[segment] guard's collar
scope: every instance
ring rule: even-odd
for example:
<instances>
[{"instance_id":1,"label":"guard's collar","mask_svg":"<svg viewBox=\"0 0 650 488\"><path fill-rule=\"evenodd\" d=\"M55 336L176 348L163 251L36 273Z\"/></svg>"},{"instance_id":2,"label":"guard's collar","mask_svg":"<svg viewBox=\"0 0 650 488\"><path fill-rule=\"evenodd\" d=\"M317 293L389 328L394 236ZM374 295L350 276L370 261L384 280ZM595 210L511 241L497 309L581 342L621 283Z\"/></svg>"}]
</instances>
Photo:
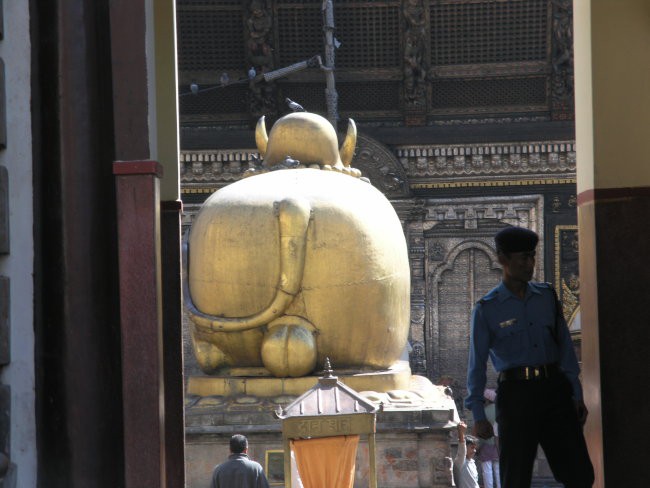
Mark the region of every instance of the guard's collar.
<instances>
[{"instance_id":1,"label":"guard's collar","mask_svg":"<svg viewBox=\"0 0 650 488\"><path fill-rule=\"evenodd\" d=\"M509 298L513 298L520 299L513 293L507 287L503 281L497 286L497 299L502 302ZM524 298L529 296L534 293L540 295L541 291L530 282L528 282L526 292Z\"/></svg>"}]
</instances>

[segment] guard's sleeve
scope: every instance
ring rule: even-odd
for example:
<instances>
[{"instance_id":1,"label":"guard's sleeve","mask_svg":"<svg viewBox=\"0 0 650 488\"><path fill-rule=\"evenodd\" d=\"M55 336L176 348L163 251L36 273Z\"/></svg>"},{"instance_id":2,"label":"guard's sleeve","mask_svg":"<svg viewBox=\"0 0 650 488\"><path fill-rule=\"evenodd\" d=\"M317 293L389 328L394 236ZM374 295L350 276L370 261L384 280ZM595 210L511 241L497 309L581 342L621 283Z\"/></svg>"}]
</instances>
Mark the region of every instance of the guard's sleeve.
<instances>
[{"instance_id":1,"label":"guard's sleeve","mask_svg":"<svg viewBox=\"0 0 650 488\"><path fill-rule=\"evenodd\" d=\"M558 321L556 329L558 337L559 359L560 368L565 374L571 384L573 392L573 396L575 400L582 401L583 397L582 387L579 379L580 369L574 347L569 330L560 307L556 312L556 320Z\"/></svg>"},{"instance_id":2,"label":"guard's sleeve","mask_svg":"<svg viewBox=\"0 0 650 488\"><path fill-rule=\"evenodd\" d=\"M470 330L470 344L468 364L468 378L467 383L468 395L465 401L465 406L471 410L475 421L485 420L486 416L484 408L484 391L486 383L486 370L489 351L489 330L484 318L482 304L479 302L474 308L472 315Z\"/></svg>"}]
</instances>

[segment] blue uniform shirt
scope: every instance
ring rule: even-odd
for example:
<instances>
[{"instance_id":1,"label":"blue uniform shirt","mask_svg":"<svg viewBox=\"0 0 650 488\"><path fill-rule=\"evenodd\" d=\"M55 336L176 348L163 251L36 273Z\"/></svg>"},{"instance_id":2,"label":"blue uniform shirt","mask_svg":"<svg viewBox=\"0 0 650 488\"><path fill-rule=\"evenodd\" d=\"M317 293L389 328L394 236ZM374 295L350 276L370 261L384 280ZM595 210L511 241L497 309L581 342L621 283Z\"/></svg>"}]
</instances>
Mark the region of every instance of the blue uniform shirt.
<instances>
[{"instance_id":1,"label":"blue uniform shirt","mask_svg":"<svg viewBox=\"0 0 650 488\"><path fill-rule=\"evenodd\" d=\"M517 297L502 282L477 303L472 314L468 371L468 396L465 402L467 408L471 409L475 421L484 420L485 416L483 395L486 383L486 370L488 355L497 372L520 366L538 366L551 363L558 363L572 385L574 398L582 401L582 391L579 379L579 367L568 328L560 311L557 315L559 322L556 329L556 307L554 293L549 284L528 282L524 299ZM557 331L557 342L552 335Z\"/></svg>"}]
</instances>

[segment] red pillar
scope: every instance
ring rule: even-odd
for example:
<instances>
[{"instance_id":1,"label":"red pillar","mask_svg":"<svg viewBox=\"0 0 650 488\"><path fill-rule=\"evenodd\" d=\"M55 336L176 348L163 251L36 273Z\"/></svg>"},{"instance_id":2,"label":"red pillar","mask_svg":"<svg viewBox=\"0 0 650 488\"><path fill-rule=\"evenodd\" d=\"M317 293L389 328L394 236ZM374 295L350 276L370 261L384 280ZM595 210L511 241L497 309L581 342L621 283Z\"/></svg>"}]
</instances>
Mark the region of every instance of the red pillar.
<instances>
[{"instance_id":1,"label":"red pillar","mask_svg":"<svg viewBox=\"0 0 650 488\"><path fill-rule=\"evenodd\" d=\"M164 365L165 393L165 457L167 487L180 488L185 487L184 410L183 345L182 330L181 275L181 221L182 205L181 201L162 201L161 206L161 235L163 319Z\"/></svg>"},{"instance_id":2,"label":"red pillar","mask_svg":"<svg viewBox=\"0 0 650 488\"><path fill-rule=\"evenodd\" d=\"M125 488L153 488L166 486L165 457L163 351L160 250L160 213L159 180L162 170L160 164L154 161L118 161L113 164L113 171L116 177L121 328L124 426Z\"/></svg>"}]
</instances>

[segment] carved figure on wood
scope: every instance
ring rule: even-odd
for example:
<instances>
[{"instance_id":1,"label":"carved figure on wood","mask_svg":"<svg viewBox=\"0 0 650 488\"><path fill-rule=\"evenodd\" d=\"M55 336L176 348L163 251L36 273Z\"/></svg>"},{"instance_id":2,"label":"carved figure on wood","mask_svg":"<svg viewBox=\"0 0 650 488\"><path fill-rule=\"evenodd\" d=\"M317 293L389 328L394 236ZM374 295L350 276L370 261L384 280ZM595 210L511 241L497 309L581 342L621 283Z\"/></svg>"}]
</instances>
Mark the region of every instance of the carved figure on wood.
<instances>
[{"instance_id":1,"label":"carved figure on wood","mask_svg":"<svg viewBox=\"0 0 650 488\"><path fill-rule=\"evenodd\" d=\"M263 73L273 68L273 61L272 50L270 42L270 35L272 27L272 17L268 10L264 6L263 0L252 0L249 9L249 16L246 22L249 37L247 45L248 51L249 64L255 67L258 73Z\"/></svg>"},{"instance_id":2,"label":"carved figure on wood","mask_svg":"<svg viewBox=\"0 0 650 488\"><path fill-rule=\"evenodd\" d=\"M422 42L415 33L407 32L405 41L404 60L404 73L405 95L407 102L414 104L423 103L424 89L424 84L426 76L426 70L423 66L423 47Z\"/></svg>"},{"instance_id":3,"label":"carved figure on wood","mask_svg":"<svg viewBox=\"0 0 650 488\"><path fill-rule=\"evenodd\" d=\"M424 37L426 35L425 26L426 26L425 9L422 0L406 0L403 9L405 19L407 23L407 30L419 35L420 37Z\"/></svg>"},{"instance_id":4,"label":"carved figure on wood","mask_svg":"<svg viewBox=\"0 0 650 488\"><path fill-rule=\"evenodd\" d=\"M266 7L263 0L252 0L249 7L249 15L246 21L246 25L248 37L247 44L247 58L249 69L250 109L252 114L256 116L274 111L275 106L274 85L263 80L263 74L274 69L273 51L271 41L271 33L273 24L272 15Z\"/></svg>"},{"instance_id":5,"label":"carved figure on wood","mask_svg":"<svg viewBox=\"0 0 650 488\"><path fill-rule=\"evenodd\" d=\"M570 99L573 95L573 85L574 81L573 66L573 42L572 19L572 0L551 0L553 7L552 27L553 41L552 55L553 77L553 95L555 104L560 104Z\"/></svg>"},{"instance_id":6,"label":"carved figure on wood","mask_svg":"<svg viewBox=\"0 0 650 488\"><path fill-rule=\"evenodd\" d=\"M426 19L424 6L422 0L405 0L403 11L404 18L406 24L404 42L404 76L405 98L406 102L411 105L425 105L425 84L427 69L425 63L425 53Z\"/></svg>"}]
</instances>

